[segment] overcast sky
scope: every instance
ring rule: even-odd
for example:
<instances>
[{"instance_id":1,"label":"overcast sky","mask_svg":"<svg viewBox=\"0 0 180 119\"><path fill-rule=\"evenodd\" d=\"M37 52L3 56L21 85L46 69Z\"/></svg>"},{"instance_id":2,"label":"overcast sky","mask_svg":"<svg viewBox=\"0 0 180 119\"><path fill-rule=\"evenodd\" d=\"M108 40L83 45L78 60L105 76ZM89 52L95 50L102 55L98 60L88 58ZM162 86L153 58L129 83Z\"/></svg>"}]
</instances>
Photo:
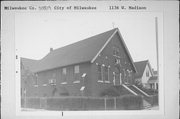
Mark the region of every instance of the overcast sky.
<instances>
[{"instance_id":1,"label":"overcast sky","mask_svg":"<svg viewBox=\"0 0 180 119\"><path fill-rule=\"evenodd\" d=\"M152 67L156 69L156 48L155 25L155 18L157 15L159 22L159 36L161 36L162 24L162 19L157 13L141 12L137 13L133 12L58 12L56 13L35 13L17 14L15 18L15 31L16 49L18 49L19 55L22 57L33 59L40 59L44 57L49 51L51 47L54 49L73 43L103 32L113 29L113 25L115 28L119 28L121 34L134 61L149 60ZM161 39L161 37L158 38Z\"/></svg>"}]
</instances>

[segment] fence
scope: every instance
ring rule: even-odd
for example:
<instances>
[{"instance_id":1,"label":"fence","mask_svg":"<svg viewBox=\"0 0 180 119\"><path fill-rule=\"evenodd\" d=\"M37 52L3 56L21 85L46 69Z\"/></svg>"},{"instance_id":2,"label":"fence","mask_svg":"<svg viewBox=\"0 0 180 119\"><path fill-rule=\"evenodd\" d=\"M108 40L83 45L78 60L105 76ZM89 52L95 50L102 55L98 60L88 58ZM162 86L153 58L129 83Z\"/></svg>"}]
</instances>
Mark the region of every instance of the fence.
<instances>
[{"instance_id":1,"label":"fence","mask_svg":"<svg viewBox=\"0 0 180 119\"><path fill-rule=\"evenodd\" d=\"M158 95L151 95L148 97L144 97L145 100L149 102L152 106L157 105L158 105Z\"/></svg>"},{"instance_id":2,"label":"fence","mask_svg":"<svg viewBox=\"0 0 180 119\"><path fill-rule=\"evenodd\" d=\"M72 111L79 110L139 110L143 108L143 104L142 97L140 96L125 96L121 97L61 97L57 98L53 97L49 98L40 97L36 98L35 97L31 98L29 97L25 98L21 98L21 103L22 107L27 108L43 109L50 110L64 110L62 111L69 110L74 110Z\"/></svg>"}]
</instances>

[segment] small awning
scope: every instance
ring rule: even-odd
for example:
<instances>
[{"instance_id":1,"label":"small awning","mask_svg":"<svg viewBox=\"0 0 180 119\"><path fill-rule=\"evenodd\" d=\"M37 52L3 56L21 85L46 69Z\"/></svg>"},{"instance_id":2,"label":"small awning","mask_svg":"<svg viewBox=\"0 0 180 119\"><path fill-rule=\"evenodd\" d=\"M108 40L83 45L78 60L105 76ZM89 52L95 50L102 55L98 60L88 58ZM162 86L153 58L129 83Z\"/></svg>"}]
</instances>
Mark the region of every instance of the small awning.
<instances>
[{"instance_id":1,"label":"small awning","mask_svg":"<svg viewBox=\"0 0 180 119\"><path fill-rule=\"evenodd\" d=\"M86 73L83 73L81 77L84 78L86 75Z\"/></svg>"},{"instance_id":2,"label":"small awning","mask_svg":"<svg viewBox=\"0 0 180 119\"><path fill-rule=\"evenodd\" d=\"M82 86L80 90L81 91L83 91L85 88L85 86Z\"/></svg>"}]
</instances>

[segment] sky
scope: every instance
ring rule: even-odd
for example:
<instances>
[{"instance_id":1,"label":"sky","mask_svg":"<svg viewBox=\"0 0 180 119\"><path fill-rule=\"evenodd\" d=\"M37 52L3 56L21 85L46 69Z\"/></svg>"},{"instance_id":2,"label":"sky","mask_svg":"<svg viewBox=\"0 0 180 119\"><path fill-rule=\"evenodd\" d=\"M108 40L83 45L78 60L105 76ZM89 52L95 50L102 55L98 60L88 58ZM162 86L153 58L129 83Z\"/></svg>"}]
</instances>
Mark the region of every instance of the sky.
<instances>
[{"instance_id":1,"label":"sky","mask_svg":"<svg viewBox=\"0 0 180 119\"><path fill-rule=\"evenodd\" d=\"M155 20L155 17L158 17L159 22L158 23L158 34L162 35L162 19L158 13L141 12L137 13L131 12L58 12L56 13L26 13L16 14L15 19L15 34L16 48L18 51L18 56L22 57L39 60L49 53L50 48L56 49L81 40L112 29L114 28L118 28L132 57L133 61L149 60L152 68L157 69L156 48ZM159 41L163 38L159 37Z\"/></svg>"}]
</instances>

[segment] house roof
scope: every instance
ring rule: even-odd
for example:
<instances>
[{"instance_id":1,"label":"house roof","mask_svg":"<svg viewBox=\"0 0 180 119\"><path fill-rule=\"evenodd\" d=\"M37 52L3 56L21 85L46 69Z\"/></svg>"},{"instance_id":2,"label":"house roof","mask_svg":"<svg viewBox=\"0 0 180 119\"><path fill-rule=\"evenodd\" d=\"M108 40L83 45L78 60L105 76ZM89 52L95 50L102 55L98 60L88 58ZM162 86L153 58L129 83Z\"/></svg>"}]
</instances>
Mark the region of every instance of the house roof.
<instances>
[{"instance_id":1,"label":"house roof","mask_svg":"<svg viewBox=\"0 0 180 119\"><path fill-rule=\"evenodd\" d=\"M138 62L134 62L134 64L137 70L137 73L135 74L135 78L141 78L143 75L146 65L148 65L151 66L149 65L149 61L148 60L144 60L144 61L138 61ZM151 67L150 67L151 68ZM151 71L151 70L150 71ZM152 73L152 72L151 73Z\"/></svg>"},{"instance_id":2,"label":"house roof","mask_svg":"<svg viewBox=\"0 0 180 119\"><path fill-rule=\"evenodd\" d=\"M108 43L112 37L116 33L118 33L120 36L122 38L120 34L119 34L119 30L116 28L113 29L105 32L91 37L81 41L65 46L54 50L50 52L43 58L36 63L36 68L32 70L34 70L34 72L39 72L56 68L70 65L77 64L85 62L91 62L91 63L95 60L97 56L103 49ZM128 50L125 45L126 51L131 61L135 71L137 71L136 70L131 57ZM123 42L124 44L124 41Z\"/></svg>"}]
</instances>

